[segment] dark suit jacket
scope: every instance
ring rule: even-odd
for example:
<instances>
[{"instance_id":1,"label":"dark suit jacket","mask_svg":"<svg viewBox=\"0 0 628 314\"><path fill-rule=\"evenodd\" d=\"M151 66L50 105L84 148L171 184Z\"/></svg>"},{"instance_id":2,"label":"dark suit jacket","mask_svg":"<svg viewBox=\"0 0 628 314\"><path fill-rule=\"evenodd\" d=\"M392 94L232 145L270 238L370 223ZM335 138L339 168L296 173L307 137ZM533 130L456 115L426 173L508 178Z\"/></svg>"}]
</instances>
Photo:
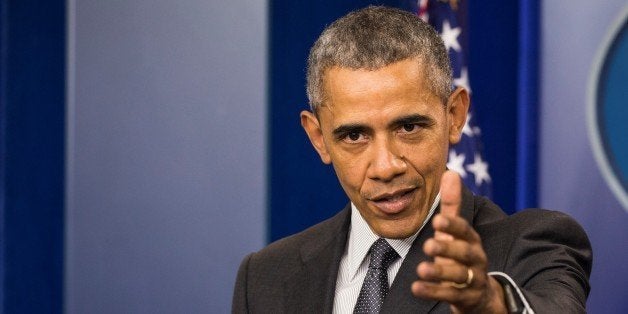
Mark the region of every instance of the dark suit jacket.
<instances>
[{"instance_id":1,"label":"dark suit jacket","mask_svg":"<svg viewBox=\"0 0 628 314\"><path fill-rule=\"evenodd\" d=\"M521 289L534 310L538 313L576 313L585 312L585 304L589 289L588 280L591 268L591 248L586 234L576 222L562 213L537 209L523 211L509 217L497 206L486 198L473 196L469 191L464 190L461 214L473 226L480 236L489 261L488 271L500 271L510 275ZM245 257L238 272L232 307L232 313L331 313L333 306L336 280L340 260L345 248L350 222L350 205L335 216L304 231L273 243L262 250ZM430 223L417 236L393 283L382 307L381 313L449 313L449 305L443 302L414 298L410 289L412 282L418 279L415 268L420 262L429 259L422 251L422 244L435 233Z\"/></svg>"}]
</instances>

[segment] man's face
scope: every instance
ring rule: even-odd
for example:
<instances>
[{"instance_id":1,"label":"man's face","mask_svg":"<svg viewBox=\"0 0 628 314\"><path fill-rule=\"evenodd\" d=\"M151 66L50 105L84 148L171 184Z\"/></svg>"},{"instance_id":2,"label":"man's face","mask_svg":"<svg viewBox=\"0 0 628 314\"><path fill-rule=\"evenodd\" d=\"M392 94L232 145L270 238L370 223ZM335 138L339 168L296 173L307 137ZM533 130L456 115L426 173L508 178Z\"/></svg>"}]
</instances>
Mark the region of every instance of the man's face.
<instances>
[{"instance_id":1,"label":"man's face","mask_svg":"<svg viewBox=\"0 0 628 314\"><path fill-rule=\"evenodd\" d=\"M392 238L405 238L415 233L422 224L438 192L440 179L445 170L447 154L449 144L458 142L468 106L468 96L464 90L458 89L450 97L446 105L429 89L422 67L417 59L406 59L374 71L335 67L326 71L324 81L325 101L318 111L318 118L305 110L301 115L302 124L323 162L332 164L344 190L374 232L383 237Z\"/></svg>"}]
</instances>

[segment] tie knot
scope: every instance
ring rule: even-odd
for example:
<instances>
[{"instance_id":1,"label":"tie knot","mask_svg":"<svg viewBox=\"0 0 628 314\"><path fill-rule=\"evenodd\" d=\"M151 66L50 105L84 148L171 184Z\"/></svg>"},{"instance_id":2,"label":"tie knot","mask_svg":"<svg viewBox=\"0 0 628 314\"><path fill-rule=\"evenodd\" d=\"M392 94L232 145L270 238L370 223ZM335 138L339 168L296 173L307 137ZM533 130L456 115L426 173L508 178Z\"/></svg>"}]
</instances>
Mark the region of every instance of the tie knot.
<instances>
[{"instance_id":1,"label":"tie knot","mask_svg":"<svg viewBox=\"0 0 628 314\"><path fill-rule=\"evenodd\" d=\"M387 269L393 261L395 261L399 256L395 250L390 245L384 238L380 238L371 246L370 251L371 256L371 260L369 264L369 268L374 268Z\"/></svg>"}]
</instances>

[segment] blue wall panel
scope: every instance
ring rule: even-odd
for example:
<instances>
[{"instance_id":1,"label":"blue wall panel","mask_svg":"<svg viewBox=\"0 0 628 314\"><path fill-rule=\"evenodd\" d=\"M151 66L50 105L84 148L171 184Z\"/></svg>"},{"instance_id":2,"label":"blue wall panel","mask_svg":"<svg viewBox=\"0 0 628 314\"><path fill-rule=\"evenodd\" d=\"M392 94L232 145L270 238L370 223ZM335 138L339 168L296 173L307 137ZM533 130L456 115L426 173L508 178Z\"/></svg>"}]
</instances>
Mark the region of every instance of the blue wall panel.
<instances>
[{"instance_id":1,"label":"blue wall panel","mask_svg":"<svg viewBox=\"0 0 628 314\"><path fill-rule=\"evenodd\" d=\"M475 108L478 119L478 123L482 130L482 138L484 145L484 152L489 165L489 170L493 183L493 200L506 211L511 213L517 210L515 207L517 150L517 100L518 8L517 1L469 1L469 73L472 92L472 104Z\"/></svg>"},{"instance_id":2,"label":"blue wall panel","mask_svg":"<svg viewBox=\"0 0 628 314\"><path fill-rule=\"evenodd\" d=\"M260 249L265 243L265 126L267 1L215 1L127 0L123 1L69 0L68 21L68 140L66 202L65 313L228 313L238 266L245 254Z\"/></svg>"},{"instance_id":3,"label":"blue wall panel","mask_svg":"<svg viewBox=\"0 0 628 314\"><path fill-rule=\"evenodd\" d=\"M63 245L64 144L65 42L65 1L57 0L41 2L26 0L2 2L2 39L0 107L2 134L2 194L0 211L2 216L2 262L3 274L1 290L3 297L2 310L7 313L60 313L62 309Z\"/></svg>"}]
</instances>

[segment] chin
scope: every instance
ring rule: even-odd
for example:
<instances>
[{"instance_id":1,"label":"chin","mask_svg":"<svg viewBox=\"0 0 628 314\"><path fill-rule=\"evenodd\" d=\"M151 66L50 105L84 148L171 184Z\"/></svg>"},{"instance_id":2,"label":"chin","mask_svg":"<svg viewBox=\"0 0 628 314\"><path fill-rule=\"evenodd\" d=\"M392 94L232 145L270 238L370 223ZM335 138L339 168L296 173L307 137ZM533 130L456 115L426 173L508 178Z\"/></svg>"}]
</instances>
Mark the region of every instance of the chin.
<instances>
[{"instance_id":1,"label":"chin","mask_svg":"<svg viewBox=\"0 0 628 314\"><path fill-rule=\"evenodd\" d=\"M401 239L409 237L416 233L422 225L425 218L425 215L417 215L417 212L411 212L405 211L399 215L405 215L401 217L389 217L385 218L379 217L375 221L376 225L375 228L371 227L373 231L382 237L394 239Z\"/></svg>"},{"instance_id":2,"label":"chin","mask_svg":"<svg viewBox=\"0 0 628 314\"><path fill-rule=\"evenodd\" d=\"M377 228L379 229L374 231L380 236L385 238L396 239L402 239L407 238L413 235L418 229L418 228L401 227L388 226L384 228Z\"/></svg>"}]
</instances>

